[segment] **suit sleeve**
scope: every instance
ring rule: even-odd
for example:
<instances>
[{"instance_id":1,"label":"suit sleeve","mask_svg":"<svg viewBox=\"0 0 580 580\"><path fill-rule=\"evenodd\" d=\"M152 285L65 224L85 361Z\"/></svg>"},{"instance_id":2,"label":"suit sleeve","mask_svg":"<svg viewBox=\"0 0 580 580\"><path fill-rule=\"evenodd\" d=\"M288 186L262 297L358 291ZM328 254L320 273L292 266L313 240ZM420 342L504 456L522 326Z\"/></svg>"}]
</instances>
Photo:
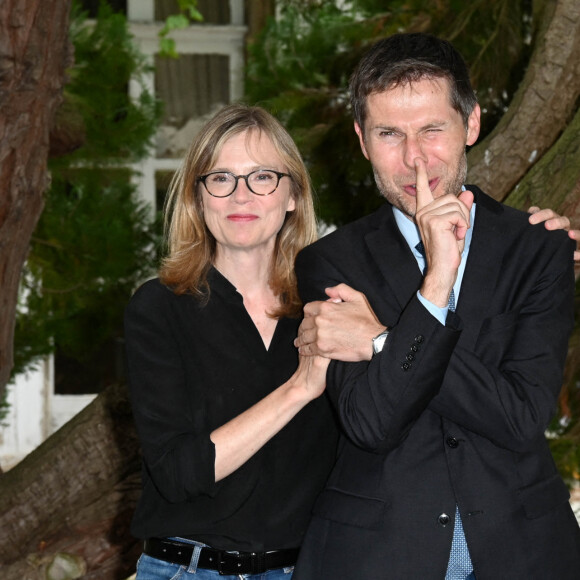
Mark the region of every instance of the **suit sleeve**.
<instances>
[{"instance_id":1,"label":"suit sleeve","mask_svg":"<svg viewBox=\"0 0 580 580\"><path fill-rule=\"evenodd\" d=\"M453 354L439 394L430 403L429 408L444 417L492 441L497 445L515 451L531 450L543 434L555 412L557 400L561 388L569 336L573 326L574 273L572 256L574 243L553 235L541 238L545 241L541 249L536 248L534 259L529 268L518 268L520 278L512 277L510 284L510 308L486 320L480 331L473 349L458 345Z\"/></svg>"},{"instance_id":2,"label":"suit sleeve","mask_svg":"<svg viewBox=\"0 0 580 580\"><path fill-rule=\"evenodd\" d=\"M125 338L129 385L134 418L141 445L145 467L158 490L168 502L182 502L201 494L213 495L217 489L214 472L215 450L207 429L193 421L194 413L190 410L185 373L180 346L172 330L169 300L170 292L160 285L145 284L133 297L125 311Z\"/></svg>"},{"instance_id":3,"label":"suit sleeve","mask_svg":"<svg viewBox=\"0 0 580 580\"><path fill-rule=\"evenodd\" d=\"M392 328L382 352L374 356L370 362L348 363L332 360L327 375L327 391L338 413L343 431L354 444L366 450L378 453L386 453L401 443L416 420L438 393L449 361L461 332L461 323L458 316L451 312L446 326L441 325L420 302L414 295L401 315L397 325ZM301 295L306 302L324 296L324 288L339 282L350 282L314 246L302 251L298 256L296 271Z\"/></svg>"}]
</instances>

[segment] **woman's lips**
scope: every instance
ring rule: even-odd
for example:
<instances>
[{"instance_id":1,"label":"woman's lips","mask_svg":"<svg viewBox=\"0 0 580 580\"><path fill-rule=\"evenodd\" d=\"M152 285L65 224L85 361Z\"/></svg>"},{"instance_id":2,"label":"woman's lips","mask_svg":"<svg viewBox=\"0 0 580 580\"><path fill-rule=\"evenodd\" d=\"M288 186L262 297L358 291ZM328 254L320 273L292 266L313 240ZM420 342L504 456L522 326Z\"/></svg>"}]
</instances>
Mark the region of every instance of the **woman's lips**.
<instances>
[{"instance_id":1,"label":"woman's lips","mask_svg":"<svg viewBox=\"0 0 580 580\"><path fill-rule=\"evenodd\" d=\"M228 220L236 222L249 222L258 219L258 216L254 214L231 214L227 216Z\"/></svg>"}]
</instances>

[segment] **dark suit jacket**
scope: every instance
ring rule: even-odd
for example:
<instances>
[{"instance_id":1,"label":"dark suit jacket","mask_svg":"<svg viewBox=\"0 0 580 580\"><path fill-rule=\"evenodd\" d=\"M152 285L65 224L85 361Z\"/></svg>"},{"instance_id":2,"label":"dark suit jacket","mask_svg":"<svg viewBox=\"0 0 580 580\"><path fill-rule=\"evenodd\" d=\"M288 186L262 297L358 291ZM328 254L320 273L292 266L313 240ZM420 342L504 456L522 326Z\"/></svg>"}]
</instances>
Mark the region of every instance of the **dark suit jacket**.
<instances>
[{"instance_id":1,"label":"dark suit jacket","mask_svg":"<svg viewBox=\"0 0 580 580\"><path fill-rule=\"evenodd\" d=\"M578 580L580 576L580 531L568 501L569 491L557 472L544 433L554 413L573 320L573 242L565 242L565 232L547 232L542 225L530 226L526 214L498 203L473 186L467 186L475 193L477 206L473 238L455 314L450 312L445 326L440 325L415 297L423 276L396 224L390 205L319 240L299 255L296 267L301 295L306 302L326 298L323 288L344 282L365 293L381 322L392 329L383 351L369 362L330 364L327 390L339 414L343 430L336 465L314 508L314 514L293 580L444 580L451 546L455 506L459 506L477 580Z\"/></svg>"}]
</instances>

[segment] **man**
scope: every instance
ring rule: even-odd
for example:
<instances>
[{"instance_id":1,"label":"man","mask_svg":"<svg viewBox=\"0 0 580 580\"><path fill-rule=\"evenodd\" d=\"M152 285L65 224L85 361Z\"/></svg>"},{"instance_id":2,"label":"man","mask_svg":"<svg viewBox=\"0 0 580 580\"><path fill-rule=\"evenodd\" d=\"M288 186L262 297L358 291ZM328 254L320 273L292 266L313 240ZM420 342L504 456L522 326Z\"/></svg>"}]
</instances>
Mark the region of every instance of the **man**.
<instances>
[{"instance_id":1,"label":"man","mask_svg":"<svg viewBox=\"0 0 580 580\"><path fill-rule=\"evenodd\" d=\"M400 34L378 42L363 58L351 79L351 98L361 149L372 165L378 189L388 202L380 210L325 237L299 254L296 268L301 294L307 305L297 345L304 354L321 354L334 359L327 374L327 391L336 408L343 432L334 469L316 504L293 580L466 580L577 580L580 573L580 531L568 501L570 495L553 462L544 432L554 412L573 321L573 244L563 234L529 224L528 215L498 203L474 186L463 187L466 174L465 148L479 136L480 112L463 59L450 44L425 34Z\"/></svg>"}]
</instances>

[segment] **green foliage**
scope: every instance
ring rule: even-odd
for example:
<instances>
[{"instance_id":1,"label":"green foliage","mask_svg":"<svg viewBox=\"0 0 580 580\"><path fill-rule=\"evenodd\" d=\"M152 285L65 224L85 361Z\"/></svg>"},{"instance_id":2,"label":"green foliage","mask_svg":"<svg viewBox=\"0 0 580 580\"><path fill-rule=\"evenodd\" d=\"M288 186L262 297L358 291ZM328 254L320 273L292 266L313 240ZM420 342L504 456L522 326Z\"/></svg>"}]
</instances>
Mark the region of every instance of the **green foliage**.
<instances>
[{"instance_id":1,"label":"green foliage","mask_svg":"<svg viewBox=\"0 0 580 580\"><path fill-rule=\"evenodd\" d=\"M68 72L70 79L65 88L65 96L78 115L82 117L85 135L83 146L64 159L64 166L77 162L97 164L110 163L112 159L126 164L145 157L155 131L155 124L160 115L160 105L142 84L143 75L151 70L144 57L137 49L128 30L126 18L121 14L115 14L107 4L102 2L94 25L88 25L84 14L74 2L71 19L70 34L75 51L74 55L75 63ZM131 97L128 90L130 81L141 85L141 93L137 99Z\"/></svg>"},{"instance_id":2,"label":"green foliage","mask_svg":"<svg viewBox=\"0 0 580 580\"><path fill-rule=\"evenodd\" d=\"M106 343L121 335L122 311L136 285L153 272L158 228L152 221L149 208L137 200L130 164L139 160L146 154L160 117L160 104L144 89L139 99L130 99L127 89L130 81L139 82L148 68L132 42L124 15L114 14L103 2L95 25L87 25L84 14L75 6L72 19L71 36L75 49L75 63L69 72L70 82L66 88L66 102L62 114L64 125L74 129L80 146L74 151L49 160L52 182L46 197L46 205L31 241L31 248L21 286L19 315L16 322L14 375L32 366L38 357L57 350L65 356L81 362L87 360Z\"/></svg>"},{"instance_id":3,"label":"green foliage","mask_svg":"<svg viewBox=\"0 0 580 580\"><path fill-rule=\"evenodd\" d=\"M17 320L16 345L16 371L21 370L30 357L50 352L57 345L62 353L78 360L86 358L105 341L120 333L119 322L122 318L122 310L136 284L150 274L157 240L150 223L149 209L134 200L134 187L129 180L129 171L94 169L72 169L64 176L54 178L45 210L32 239L32 249L26 268L22 286L26 307Z\"/></svg>"},{"instance_id":4,"label":"green foliage","mask_svg":"<svg viewBox=\"0 0 580 580\"><path fill-rule=\"evenodd\" d=\"M178 56L176 49L175 41L169 37L172 31L187 28L191 21L202 21L203 17L197 8L197 0L178 0L178 4L180 12L178 14L170 15L166 20L164 25L159 33L160 43L160 49L159 54L166 57L177 58Z\"/></svg>"}]
</instances>

